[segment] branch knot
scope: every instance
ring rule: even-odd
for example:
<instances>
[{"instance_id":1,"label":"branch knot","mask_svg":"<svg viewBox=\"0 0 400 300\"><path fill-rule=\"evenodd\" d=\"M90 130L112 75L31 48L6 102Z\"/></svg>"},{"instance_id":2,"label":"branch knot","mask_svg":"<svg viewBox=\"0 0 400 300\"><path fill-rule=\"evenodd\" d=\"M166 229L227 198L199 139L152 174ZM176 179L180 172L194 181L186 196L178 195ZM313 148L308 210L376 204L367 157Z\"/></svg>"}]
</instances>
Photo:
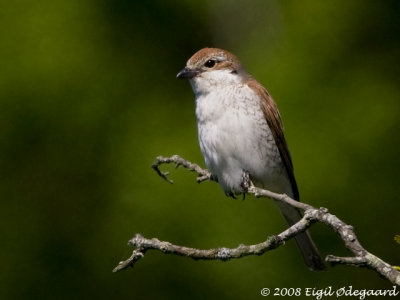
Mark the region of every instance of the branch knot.
<instances>
[{"instance_id":1,"label":"branch knot","mask_svg":"<svg viewBox=\"0 0 400 300\"><path fill-rule=\"evenodd\" d=\"M218 258L223 261L225 261L231 258L232 258L231 255L231 250L229 248L225 248L223 247L222 249L221 247L217 253L217 258Z\"/></svg>"}]
</instances>

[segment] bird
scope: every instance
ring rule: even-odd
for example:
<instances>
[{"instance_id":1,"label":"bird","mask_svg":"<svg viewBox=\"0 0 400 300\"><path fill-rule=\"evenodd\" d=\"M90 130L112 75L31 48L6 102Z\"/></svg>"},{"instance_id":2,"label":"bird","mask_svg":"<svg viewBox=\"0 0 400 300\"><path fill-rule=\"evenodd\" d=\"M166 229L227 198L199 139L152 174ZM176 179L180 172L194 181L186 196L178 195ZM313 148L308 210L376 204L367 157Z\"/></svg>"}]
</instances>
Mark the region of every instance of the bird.
<instances>
[{"instance_id":1,"label":"bird","mask_svg":"<svg viewBox=\"0 0 400 300\"><path fill-rule=\"evenodd\" d=\"M195 95L195 112L197 121L198 139L206 166L211 173L211 178L218 182L228 197L246 193L246 181L250 180L256 186L278 193L285 194L299 201L299 192L295 178L292 160L284 134L282 120L276 104L268 91L246 71L237 57L228 51L217 48L203 48L191 56L182 70L177 74L177 78L188 79ZM314 271L324 270L325 266L319 252L307 230L295 236L296 243L308 268ZM289 205L275 200L278 207L290 227L302 218L302 214L300 210Z\"/></svg>"}]
</instances>

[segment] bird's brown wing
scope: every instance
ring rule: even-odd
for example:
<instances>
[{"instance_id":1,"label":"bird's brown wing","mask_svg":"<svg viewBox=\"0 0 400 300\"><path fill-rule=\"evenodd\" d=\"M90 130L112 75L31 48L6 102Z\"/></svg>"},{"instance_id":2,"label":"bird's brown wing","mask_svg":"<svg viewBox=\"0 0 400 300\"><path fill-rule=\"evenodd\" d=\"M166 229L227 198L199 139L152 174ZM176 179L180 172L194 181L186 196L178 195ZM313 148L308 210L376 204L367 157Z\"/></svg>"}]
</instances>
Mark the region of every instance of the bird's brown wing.
<instances>
[{"instance_id":1,"label":"bird's brown wing","mask_svg":"<svg viewBox=\"0 0 400 300\"><path fill-rule=\"evenodd\" d=\"M284 136L283 127L282 121L278 110L276 105L274 101L266 89L258 82L252 78L247 81L247 85L260 95L261 101L261 107L265 117L274 137L275 142L279 150L280 155L283 162L285 166L291 185L294 199L299 200L299 194L297 184L294 175L294 170L289 150Z\"/></svg>"},{"instance_id":2,"label":"bird's brown wing","mask_svg":"<svg viewBox=\"0 0 400 300\"><path fill-rule=\"evenodd\" d=\"M283 130L283 125L276 105L266 89L254 79L250 79L247 83L256 93L260 95L261 101L261 107L268 124L272 132L282 160L285 166L291 185L294 199L299 200L299 194L293 170L293 165L286 141L285 140ZM325 267L322 259L308 231L306 231L296 236L295 239L297 245L307 266L312 270L316 271L323 270ZM303 216L300 210L282 202L276 202L286 220L290 226L301 220L302 216Z\"/></svg>"}]
</instances>

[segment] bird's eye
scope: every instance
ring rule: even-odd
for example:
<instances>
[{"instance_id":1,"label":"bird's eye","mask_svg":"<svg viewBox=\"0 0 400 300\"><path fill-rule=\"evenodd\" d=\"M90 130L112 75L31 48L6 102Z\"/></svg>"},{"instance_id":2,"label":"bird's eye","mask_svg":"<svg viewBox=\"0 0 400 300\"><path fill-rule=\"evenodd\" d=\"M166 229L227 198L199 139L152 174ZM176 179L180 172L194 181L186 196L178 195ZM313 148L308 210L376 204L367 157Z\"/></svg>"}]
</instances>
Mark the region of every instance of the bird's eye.
<instances>
[{"instance_id":1,"label":"bird's eye","mask_svg":"<svg viewBox=\"0 0 400 300\"><path fill-rule=\"evenodd\" d=\"M205 67L210 68L211 68L215 65L216 61L217 60L211 59L207 61L206 62L204 65Z\"/></svg>"}]
</instances>

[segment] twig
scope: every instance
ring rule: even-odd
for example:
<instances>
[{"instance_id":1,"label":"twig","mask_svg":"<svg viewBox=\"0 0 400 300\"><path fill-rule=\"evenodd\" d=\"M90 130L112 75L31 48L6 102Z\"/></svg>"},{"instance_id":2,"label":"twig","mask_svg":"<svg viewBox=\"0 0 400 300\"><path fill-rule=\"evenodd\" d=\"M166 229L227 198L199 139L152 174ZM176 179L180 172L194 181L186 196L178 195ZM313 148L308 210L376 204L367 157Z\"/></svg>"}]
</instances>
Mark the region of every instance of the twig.
<instances>
[{"instance_id":1,"label":"twig","mask_svg":"<svg viewBox=\"0 0 400 300\"><path fill-rule=\"evenodd\" d=\"M352 226L346 224L334 215L328 212L327 208L321 208L317 209L310 205L296 201L285 194L279 194L252 186L246 192L257 197L266 197L289 204L304 211L304 215L302 219L278 235L269 237L266 241L253 245L245 245L241 244L235 248L224 248L224 247L205 250L174 245L169 242L159 240L155 238L151 239L147 239L138 234L127 243L136 248L130 258L121 262L114 268L113 272L117 272L135 264L139 260L144 257L146 251L151 249L160 251L167 254L171 254L189 257L194 259L211 260L221 260L225 261L230 259L239 258L250 255L259 255L283 245L285 241L290 239L309 228L313 223L318 222L324 223L331 228L341 237L346 247L355 256L347 257L341 257L329 255L324 259L332 265L341 264L368 268L374 270L382 276L386 278L392 283L400 286L400 272L386 262L365 250L358 241ZM159 170L160 165L165 164L174 163L176 167L181 166L198 174L197 182L201 182L207 180L212 180L211 173L177 155L170 157L157 156L157 161L152 165L153 169L164 179L171 183L167 176L168 174Z\"/></svg>"},{"instance_id":2,"label":"twig","mask_svg":"<svg viewBox=\"0 0 400 300\"><path fill-rule=\"evenodd\" d=\"M194 163L192 163L182 158L178 155L174 155L170 157L157 156L156 161L152 166L152 168L156 171L158 175L162 177L163 179L172 184L174 180L170 180L167 176L170 172L162 172L159 168L160 165L165 164L174 163L176 168L180 166L182 166L187 169L198 174L197 181L199 183L211 179L211 173L207 170L203 169L198 165Z\"/></svg>"}]
</instances>

